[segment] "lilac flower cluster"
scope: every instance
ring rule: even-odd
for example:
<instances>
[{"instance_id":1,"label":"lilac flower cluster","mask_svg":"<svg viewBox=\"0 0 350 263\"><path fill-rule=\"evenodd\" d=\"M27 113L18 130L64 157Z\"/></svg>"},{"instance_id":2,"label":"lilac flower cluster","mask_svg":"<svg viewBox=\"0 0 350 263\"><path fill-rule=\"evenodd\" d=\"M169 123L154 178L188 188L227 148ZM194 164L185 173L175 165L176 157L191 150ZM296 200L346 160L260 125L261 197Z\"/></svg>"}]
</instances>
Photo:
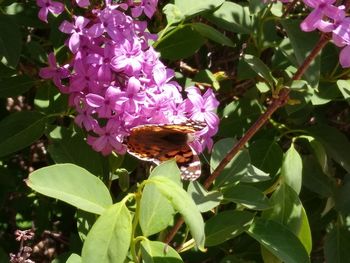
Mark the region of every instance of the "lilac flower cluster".
<instances>
[{"instance_id":1,"label":"lilac flower cluster","mask_svg":"<svg viewBox=\"0 0 350 263\"><path fill-rule=\"evenodd\" d=\"M303 0L304 4L313 9L309 15L303 20L300 26L303 31L308 32L313 31L317 29L325 33L332 33L332 39L334 44L342 49L340 53L339 60L341 66L345 68L350 67L350 17L347 17L345 7L346 6L342 5L337 6L333 4L337 1L335 0ZM279 0L282 2L292 2L289 0ZM266 0L262 1L267 2Z\"/></svg>"},{"instance_id":2,"label":"lilac flower cluster","mask_svg":"<svg viewBox=\"0 0 350 263\"><path fill-rule=\"evenodd\" d=\"M155 40L156 36L146 31L147 22L134 19L142 14L151 17L156 10L157 0L143 0L135 5L132 0L117 4L113 4L111 0L106 0L103 9L93 9L91 13L93 18L88 18L81 16L73 17L73 22L64 21L59 28L63 32L70 35L65 43L74 56L68 65L58 66L54 54L49 54L49 66L40 70L40 76L45 79L52 79L54 83L62 93L69 94L69 102L77 111L75 122L81 127L86 129L89 133L87 140L93 149L107 155L113 151L123 155L127 149L122 140L129 134L131 128L139 125L150 124L180 123L190 119L207 123L207 127L198 133L198 139L192 145L197 152L202 152L205 148L212 149L212 136L217 132L219 120L217 115L213 111L217 108L218 103L212 90L208 88L203 95L197 87L190 87L185 90L187 98L183 99L181 86L173 79L174 71L166 67L159 59L159 54L147 44L149 40ZM57 14L58 3L50 0L37 0L40 7L41 17L46 20L45 14L49 11ZM82 7L88 5L88 1L76 1ZM127 15L128 10L131 16Z\"/></svg>"}]
</instances>

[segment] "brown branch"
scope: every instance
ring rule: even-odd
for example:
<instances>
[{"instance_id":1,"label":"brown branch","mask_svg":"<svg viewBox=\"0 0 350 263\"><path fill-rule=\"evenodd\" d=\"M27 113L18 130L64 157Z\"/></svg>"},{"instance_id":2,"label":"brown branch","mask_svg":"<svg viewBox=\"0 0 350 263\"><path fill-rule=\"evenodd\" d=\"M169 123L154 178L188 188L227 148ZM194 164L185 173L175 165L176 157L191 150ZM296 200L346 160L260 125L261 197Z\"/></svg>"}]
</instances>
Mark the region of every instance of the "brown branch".
<instances>
[{"instance_id":1,"label":"brown branch","mask_svg":"<svg viewBox=\"0 0 350 263\"><path fill-rule=\"evenodd\" d=\"M223 159L216 168L213 172L206 180L204 183L204 186L207 190L213 182L220 174L226 166L234 157L254 135L259 131L262 126L266 123L273 113L281 107L285 105L289 98L290 88L286 88L281 89L277 97L272 100L272 102L265 112L258 119L248 130L244 135L230 151ZM297 80L301 78L312 62L317 56L325 45L329 42L329 35L323 34L313 50L311 52L306 58L302 65L298 68L297 72L293 76L292 80ZM173 227L169 232L165 240L167 244L171 241L180 228L184 222L183 218L179 218L179 219Z\"/></svg>"}]
</instances>

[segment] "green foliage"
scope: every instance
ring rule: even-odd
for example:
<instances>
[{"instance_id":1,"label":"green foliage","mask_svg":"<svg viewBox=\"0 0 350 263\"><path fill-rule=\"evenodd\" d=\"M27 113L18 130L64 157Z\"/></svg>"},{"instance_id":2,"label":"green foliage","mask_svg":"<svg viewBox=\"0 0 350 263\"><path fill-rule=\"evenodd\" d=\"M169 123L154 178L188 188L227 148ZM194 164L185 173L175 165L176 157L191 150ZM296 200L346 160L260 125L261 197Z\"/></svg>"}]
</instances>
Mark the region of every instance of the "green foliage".
<instances>
[{"instance_id":1,"label":"green foliage","mask_svg":"<svg viewBox=\"0 0 350 263\"><path fill-rule=\"evenodd\" d=\"M350 69L342 69L338 64L339 48L327 44L312 60L301 79L292 79L320 40L318 32L301 32L300 23L308 10L298 6L285 18L285 6L278 2L266 4L259 0L236 1L232 0L179 0L162 2L157 14L150 22L150 32L159 34L153 45L164 62L174 67L185 92L186 86L196 83L204 91L211 85L220 101L218 112L221 121L212 150L201 155L202 176L195 182L181 181L179 168L173 160L152 167L129 156L104 156L94 151L85 141L90 132L86 133L73 124L74 111L68 107L69 98L57 90L53 84L38 77L38 70L45 65L48 51L54 50L59 63L66 63L70 56L63 44L67 37L57 29L66 15L50 16L48 26L37 20L38 9L33 1L0 0L0 207L0 262L9 262L9 253L16 253L18 245L13 234L16 229L35 228L36 240L25 245L43 244L48 239L56 241L56 252L49 258L36 251L31 257L38 262L65 262L69 263L92 262L110 263L127 262L221 262L284 262L288 263L327 262L349 262L350 214L350 112ZM263 113L271 109L283 87L290 88L288 98L280 103L277 110L265 118L262 126L256 125ZM227 155L236 145L240 146L232 158ZM219 170L216 178L208 186L207 179ZM71 7L76 15L89 11ZM256 133L242 144L242 138L252 135L251 126ZM221 171L219 166L225 159L229 161Z\"/></svg>"}]
</instances>

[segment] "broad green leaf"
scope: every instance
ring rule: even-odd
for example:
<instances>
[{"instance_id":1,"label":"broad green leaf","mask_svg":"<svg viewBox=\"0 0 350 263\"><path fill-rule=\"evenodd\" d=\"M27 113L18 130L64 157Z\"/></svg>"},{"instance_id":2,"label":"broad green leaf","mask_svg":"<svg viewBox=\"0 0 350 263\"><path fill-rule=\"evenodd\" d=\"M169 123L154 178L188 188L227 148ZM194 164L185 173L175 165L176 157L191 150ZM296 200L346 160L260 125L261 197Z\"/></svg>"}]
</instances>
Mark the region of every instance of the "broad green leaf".
<instances>
[{"instance_id":1,"label":"broad green leaf","mask_svg":"<svg viewBox=\"0 0 350 263\"><path fill-rule=\"evenodd\" d=\"M335 181L334 181L329 177L325 174L323 172L318 162L311 156L304 156L303 159L303 186L316 193L323 197L331 197L335 188Z\"/></svg>"},{"instance_id":2,"label":"broad green leaf","mask_svg":"<svg viewBox=\"0 0 350 263\"><path fill-rule=\"evenodd\" d=\"M15 76L8 78L0 79L0 98L13 97L17 96L27 91L31 88L33 87L34 81L30 78L28 76L22 75L18 75L20 76Z\"/></svg>"},{"instance_id":3,"label":"broad green leaf","mask_svg":"<svg viewBox=\"0 0 350 263\"><path fill-rule=\"evenodd\" d=\"M34 142L41 137L44 133L47 117L43 115L38 112L30 111L21 111L10 115L3 119L0 123L0 135L1 139L0 146L0 157L4 156L22 149L28 146Z\"/></svg>"},{"instance_id":4,"label":"broad green leaf","mask_svg":"<svg viewBox=\"0 0 350 263\"><path fill-rule=\"evenodd\" d=\"M112 200L108 190L101 180L84 169L78 166L71 164L58 164L56 165L48 166L37 170L30 174L26 182L29 187L38 192L47 196L55 198L70 204L85 211L97 214L101 214L108 206L112 204Z\"/></svg>"},{"instance_id":5,"label":"broad green leaf","mask_svg":"<svg viewBox=\"0 0 350 263\"><path fill-rule=\"evenodd\" d=\"M251 226L246 232L268 250L271 252L281 260L285 262L292 263L306 263L310 262L309 256L304 247L297 237L284 226L274 221L270 220L260 219L256 219Z\"/></svg>"},{"instance_id":6,"label":"broad green leaf","mask_svg":"<svg viewBox=\"0 0 350 263\"><path fill-rule=\"evenodd\" d=\"M270 87L274 87L277 81L274 78L271 73L271 71L264 62L259 59L259 58L252 55L246 54L244 57L244 61L261 77L267 81L270 86Z\"/></svg>"},{"instance_id":7,"label":"broad green leaf","mask_svg":"<svg viewBox=\"0 0 350 263\"><path fill-rule=\"evenodd\" d=\"M233 47L235 46L233 42L227 37L219 31L212 27L206 24L200 23L191 23L193 29L194 29L204 37L209 39L215 42L226 46Z\"/></svg>"},{"instance_id":8,"label":"broad green leaf","mask_svg":"<svg viewBox=\"0 0 350 263\"><path fill-rule=\"evenodd\" d=\"M100 154L95 151L87 144L85 140L84 135L80 129L78 132L74 132L63 127L58 127L50 133L50 137L52 141L48 148L51 158L57 163L72 163L77 165L86 169L93 174L97 176L103 177L104 173L104 166L106 159Z\"/></svg>"},{"instance_id":9,"label":"broad green leaf","mask_svg":"<svg viewBox=\"0 0 350 263\"><path fill-rule=\"evenodd\" d=\"M209 211L214 208L218 206L223 199L223 198L222 194L218 191L212 191L208 192L198 181L194 181L189 184L187 191L188 193L192 198L200 212L203 213Z\"/></svg>"},{"instance_id":10,"label":"broad green leaf","mask_svg":"<svg viewBox=\"0 0 350 263\"><path fill-rule=\"evenodd\" d=\"M206 239L205 246L215 246L235 237L239 235L247 229L254 218L254 214L246 211L226 210L214 216L207 220L205 226Z\"/></svg>"},{"instance_id":11,"label":"broad green leaf","mask_svg":"<svg viewBox=\"0 0 350 263\"><path fill-rule=\"evenodd\" d=\"M183 262L180 256L175 249L174 249L170 246L164 243L157 241L143 240L141 243L141 249L142 259L143 259L145 263L179 263Z\"/></svg>"},{"instance_id":12,"label":"broad green leaf","mask_svg":"<svg viewBox=\"0 0 350 263\"><path fill-rule=\"evenodd\" d=\"M270 180L271 179L268 173L266 173L262 171L256 167L250 164L249 163L246 172L242 178L241 177L240 182L251 183L261 182Z\"/></svg>"},{"instance_id":13,"label":"broad green leaf","mask_svg":"<svg viewBox=\"0 0 350 263\"><path fill-rule=\"evenodd\" d=\"M345 100L346 99L350 104L350 81L348 80L338 80L337 83L337 85Z\"/></svg>"},{"instance_id":14,"label":"broad green leaf","mask_svg":"<svg viewBox=\"0 0 350 263\"><path fill-rule=\"evenodd\" d=\"M172 206L169 202L168 199L161 194L155 185L151 184L146 184L143 190L141 198L140 207L140 225L144 236L149 236L157 233L163 230L170 224L173 219L175 212ZM171 160L163 163L155 168L152 172L149 178L158 177L166 177L174 181L177 185L181 186L180 175L180 171L175 161Z\"/></svg>"},{"instance_id":15,"label":"broad green leaf","mask_svg":"<svg viewBox=\"0 0 350 263\"><path fill-rule=\"evenodd\" d=\"M335 128L329 126L324 124L320 124L307 129L307 130L311 135L324 145L329 155L345 169L350 174L350 143L347 137Z\"/></svg>"},{"instance_id":16,"label":"broad green leaf","mask_svg":"<svg viewBox=\"0 0 350 263\"><path fill-rule=\"evenodd\" d=\"M254 187L245 185L238 184L227 188L224 191L224 199L232 202L240 204L250 209L259 210L263 210L271 208L268 198L258 189Z\"/></svg>"},{"instance_id":17,"label":"broad green leaf","mask_svg":"<svg viewBox=\"0 0 350 263\"><path fill-rule=\"evenodd\" d=\"M286 183L295 190L297 194L299 194L301 189L302 181L302 160L299 154L296 150L293 142L290 147L286 153L283 161L281 171L281 175Z\"/></svg>"},{"instance_id":18,"label":"broad green leaf","mask_svg":"<svg viewBox=\"0 0 350 263\"><path fill-rule=\"evenodd\" d=\"M271 195L270 201L272 209L263 212L263 218L276 221L284 225L299 238L308 253L310 253L312 247L311 240L311 233L309 225L307 216L300 200L297 194L294 189L287 184L281 184L279 188Z\"/></svg>"},{"instance_id":19,"label":"broad green leaf","mask_svg":"<svg viewBox=\"0 0 350 263\"><path fill-rule=\"evenodd\" d=\"M195 15L208 11L214 10L215 9L224 3L224 0L203 0L199 1L195 0L175 0L174 3L185 17L189 17Z\"/></svg>"},{"instance_id":20,"label":"broad green leaf","mask_svg":"<svg viewBox=\"0 0 350 263\"><path fill-rule=\"evenodd\" d=\"M161 57L171 60L176 60L186 58L192 55L205 43L205 39L196 31L189 25L184 26L180 25L173 30L169 32L161 39L157 42L156 49L161 53Z\"/></svg>"},{"instance_id":21,"label":"broad green leaf","mask_svg":"<svg viewBox=\"0 0 350 263\"><path fill-rule=\"evenodd\" d=\"M129 249L132 231L132 218L129 211L124 203L117 203L105 210L101 216L97 220L93 226L86 239L82 251L82 262L87 263L94 263L98 262L109 263L124 263Z\"/></svg>"},{"instance_id":22,"label":"broad green leaf","mask_svg":"<svg viewBox=\"0 0 350 263\"><path fill-rule=\"evenodd\" d=\"M219 187L225 185L237 182L243 177L246 173L247 168L250 162L249 154L246 150L242 150L229 162L225 168L217 178L215 182L215 187ZM213 148L211 157L210 164L211 169L215 169L219 164L222 160L232 148L234 146L235 140L231 138L227 138L219 141L215 144Z\"/></svg>"},{"instance_id":23,"label":"broad green leaf","mask_svg":"<svg viewBox=\"0 0 350 263\"><path fill-rule=\"evenodd\" d=\"M71 255L67 260L66 263L81 263L82 261L81 257L78 255L74 253L72 254Z\"/></svg>"},{"instance_id":24,"label":"broad green leaf","mask_svg":"<svg viewBox=\"0 0 350 263\"><path fill-rule=\"evenodd\" d=\"M162 195L167 198L177 212L178 212L182 215L187 226L189 227L191 234L195 241L198 248L202 251L204 251L204 244L205 240L204 229L204 224L203 219L198 209L193 201L189 196L185 190L184 190L177 184L171 180L165 177L159 176L155 176L147 180L148 183L154 184Z\"/></svg>"},{"instance_id":25,"label":"broad green leaf","mask_svg":"<svg viewBox=\"0 0 350 263\"><path fill-rule=\"evenodd\" d=\"M314 138L310 136L305 136L309 138L309 140L308 140L312 150L321 167L322 171L326 174L329 172L328 163L328 158L325 147L318 141Z\"/></svg>"},{"instance_id":26,"label":"broad green leaf","mask_svg":"<svg viewBox=\"0 0 350 263\"><path fill-rule=\"evenodd\" d=\"M297 63L296 67L300 66L314 47L319 38L319 34L315 32L305 32L301 31L300 26L300 21L296 19L285 19L281 20L281 24L286 31L293 49L292 56L295 56ZM317 56L313 61L305 73L304 78L306 78L313 88L317 87L320 77L320 56Z\"/></svg>"},{"instance_id":27,"label":"broad green leaf","mask_svg":"<svg viewBox=\"0 0 350 263\"><path fill-rule=\"evenodd\" d=\"M325 240L324 249L325 258L325 262L330 263L349 263L350 261L350 233L348 229L349 228L335 226L326 236Z\"/></svg>"},{"instance_id":28,"label":"broad green leaf","mask_svg":"<svg viewBox=\"0 0 350 263\"><path fill-rule=\"evenodd\" d=\"M0 59L3 63L9 67L15 68L17 65L21 54L22 44L22 38L20 28L15 21L14 17L9 15L4 15L3 12L0 16Z\"/></svg>"},{"instance_id":29,"label":"broad green leaf","mask_svg":"<svg viewBox=\"0 0 350 263\"><path fill-rule=\"evenodd\" d=\"M264 139L260 139L253 142L249 147L249 151L252 162L253 165L265 172L269 173L273 177L277 173L281 166L283 157L283 153L279 145L275 141L271 140Z\"/></svg>"},{"instance_id":30,"label":"broad green leaf","mask_svg":"<svg viewBox=\"0 0 350 263\"><path fill-rule=\"evenodd\" d=\"M225 1L214 13L210 14L206 14L205 17L215 24L223 29L237 33L247 34L251 33L252 28L252 24L251 15L248 7L244 7L236 3Z\"/></svg>"}]
</instances>

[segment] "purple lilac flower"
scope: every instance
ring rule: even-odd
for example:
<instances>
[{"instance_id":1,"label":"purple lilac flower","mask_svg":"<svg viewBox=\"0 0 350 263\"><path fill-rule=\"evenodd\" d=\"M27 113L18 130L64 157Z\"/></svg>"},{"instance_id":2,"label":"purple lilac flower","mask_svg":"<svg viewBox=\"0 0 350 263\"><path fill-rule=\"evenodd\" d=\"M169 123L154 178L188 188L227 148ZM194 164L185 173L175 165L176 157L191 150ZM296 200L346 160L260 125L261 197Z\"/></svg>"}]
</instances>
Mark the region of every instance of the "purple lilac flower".
<instances>
[{"instance_id":1,"label":"purple lilac flower","mask_svg":"<svg viewBox=\"0 0 350 263\"><path fill-rule=\"evenodd\" d=\"M142 1L138 5L131 0L123 4L112 4L112 0L106 0L104 9L91 11L95 18L73 17L73 22L64 21L60 27L61 31L70 35L66 43L74 55L69 66L61 67L57 66L53 55L50 56L49 67L42 70L42 77L54 79L55 84L59 86L62 78L68 78L68 85L61 87L69 96L69 105L75 107L77 112L75 123L89 132L87 140L93 149L106 155L113 151L123 155L127 149L123 142L133 127L138 125L151 124L181 123L189 119L206 122L208 126L198 133L198 138L193 144L195 149L200 153L206 146L209 150L212 146L212 136L216 133L219 120L214 111L218 104L213 92L209 89L202 95L199 89L193 87L186 90L188 95L187 100L182 97L180 84L173 80L175 72L167 68L159 59L159 55L148 43L149 39L155 39L154 35L146 32L147 23L143 21L137 21L123 12L129 8L134 15L143 13L149 17L155 12L156 0L150 1ZM86 5L88 1L80 1L79 4Z\"/></svg>"},{"instance_id":2,"label":"purple lilac flower","mask_svg":"<svg viewBox=\"0 0 350 263\"><path fill-rule=\"evenodd\" d=\"M90 1L88 0L75 0L78 6L84 8L84 7L88 7L90 5Z\"/></svg>"},{"instance_id":3,"label":"purple lilac flower","mask_svg":"<svg viewBox=\"0 0 350 263\"><path fill-rule=\"evenodd\" d=\"M55 85L61 90L63 90L64 86L62 84L61 80L68 77L70 73L68 69L68 65L61 67L58 66L53 52L48 55L48 60L49 66L44 68L40 69L39 74L40 77L44 79L52 79Z\"/></svg>"},{"instance_id":4,"label":"purple lilac flower","mask_svg":"<svg viewBox=\"0 0 350 263\"><path fill-rule=\"evenodd\" d=\"M40 8L38 15L39 19L47 23L48 22L47 19L48 12L57 15L61 14L64 10L64 6L62 3L50 0L36 0L36 3Z\"/></svg>"}]
</instances>

